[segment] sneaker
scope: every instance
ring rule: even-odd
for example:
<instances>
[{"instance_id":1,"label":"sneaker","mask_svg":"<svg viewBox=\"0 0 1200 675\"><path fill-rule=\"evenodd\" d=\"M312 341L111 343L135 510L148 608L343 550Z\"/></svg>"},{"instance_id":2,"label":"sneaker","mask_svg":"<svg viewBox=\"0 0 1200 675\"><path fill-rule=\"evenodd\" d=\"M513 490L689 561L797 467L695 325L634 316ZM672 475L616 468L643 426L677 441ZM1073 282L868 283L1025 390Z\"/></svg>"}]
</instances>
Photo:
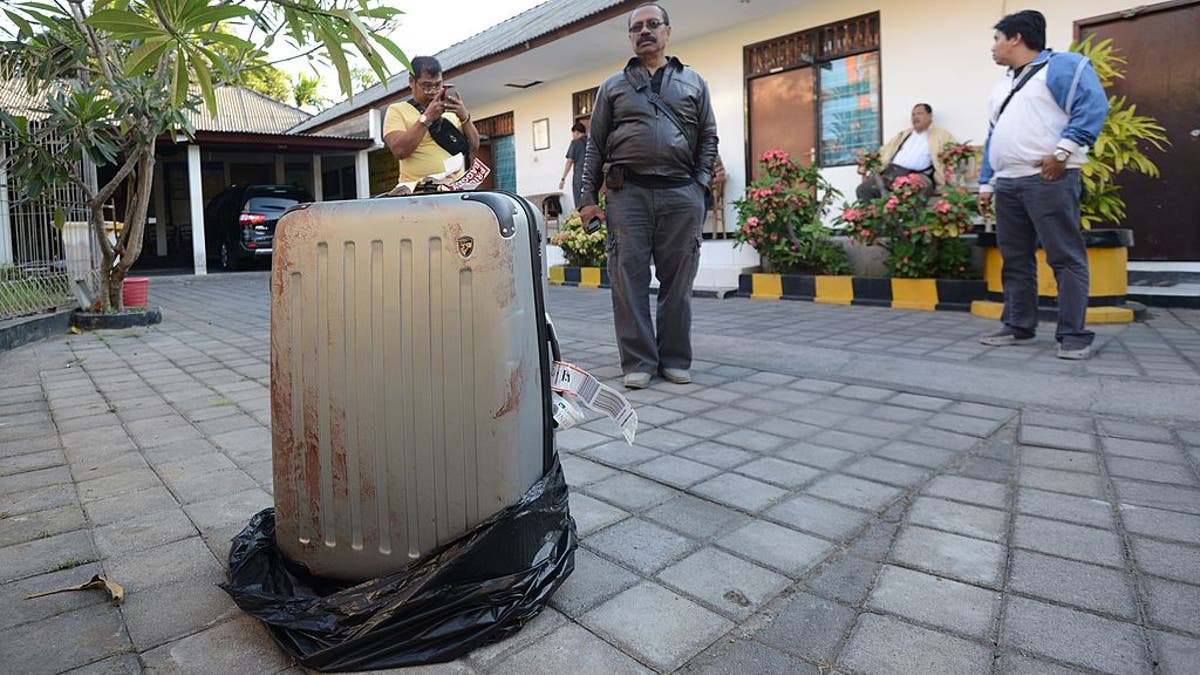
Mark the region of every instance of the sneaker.
<instances>
[{"instance_id":1,"label":"sneaker","mask_svg":"<svg viewBox=\"0 0 1200 675\"><path fill-rule=\"evenodd\" d=\"M631 372L624 375L623 382L626 389L643 389L649 386L652 374L643 372Z\"/></svg>"},{"instance_id":2,"label":"sneaker","mask_svg":"<svg viewBox=\"0 0 1200 675\"><path fill-rule=\"evenodd\" d=\"M662 368L661 373L664 379L676 384L688 384L693 382L689 371L685 369L667 368Z\"/></svg>"},{"instance_id":3,"label":"sneaker","mask_svg":"<svg viewBox=\"0 0 1200 675\"><path fill-rule=\"evenodd\" d=\"M1060 343L1057 350L1057 358L1068 360L1081 360L1086 359L1090 356L1091 350L1091 345L1074 346L1070 346Z\"/></svg>"},{"instance_id":4,"label":"sneaker","mask_svg":"<svg viewBox=\"0 0 1200 675\"><path fill-rule=\"evenodd\" d=\"M982 337L979 340L980 344L988 346L1012 346L1030 343L1034 340L1034 336L1024 337L1019 337L1008 331L1003 331L995 334Z\"/></svg>"}]
</instances>

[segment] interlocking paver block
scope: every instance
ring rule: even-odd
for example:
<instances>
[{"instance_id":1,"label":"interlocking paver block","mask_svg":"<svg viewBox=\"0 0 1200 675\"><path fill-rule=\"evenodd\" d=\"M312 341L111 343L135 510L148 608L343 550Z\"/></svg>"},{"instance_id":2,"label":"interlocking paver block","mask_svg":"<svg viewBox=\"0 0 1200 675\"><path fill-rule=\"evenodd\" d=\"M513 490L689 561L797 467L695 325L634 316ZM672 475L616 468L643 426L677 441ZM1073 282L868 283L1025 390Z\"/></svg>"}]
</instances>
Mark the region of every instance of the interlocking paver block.
<instances>
[{"instance_id":1,"label":"interlocking paver block","mask_svg":"<svg viewBox=\"0 0 1200 675\"><path fill-rule=\"evenodd\" d=\"M840 659L840 663L868 674L917 673L928 675L983 675L990 671L992 658L990 649L953 636L908 624L893 618L872 614L864 614L860 618L857 626Z\"/></svg>"},{"instance_id":2,"label":"interlocking paver block","mask_svg":"<svg viewBox=\"0 0 1200 675\"><path fill-rule=\"evenodd\" d=\"M1021 512L1049 518L1071 521L1106 529L1114 528L1112 511L1109 503L1105 500L1057 493L1023 487L1018 490L1017 509Z\"/></svg>"},{"instance_id":3,"label":"interlocking paver block","mask_svg":"<svg viewBox=\"0 0 1200 675\"><path fill-rule=\"evenodd\" d=\"M899 405L926 410L940 410L952 404L951 400L943 398L934 397L905 393L900 393L888 402L894 405Z\"/></svg>"},{"instance_id":4,"label":"interlocking paver block","mask_svg":"<svg viewBox=\"0 0 1200 675\"><path fill-rule=\"evenodd\" d=\"M776 451L775 455L787 460L825 469L831 469L856 457L854 453L836 449L815 445L805 442L800 442Z\"/></svg>"},{"instance_id":5,"label":"interlocking paver block","mask_svg":"<svg viewBox=\"0 0 1200 675\"><path fill-rule=\"evenodd\" d=\"M1193 487L1197 486L1197 480L1188 467L1182 465L1120 457L1109 457L1107 461L1109 472L1112 476L1135 479L1143 481L1158 482Z\"/></svg>"},{"instance_id":6,"label":"interlocking paver block","mask_svg":"<svg viewBox=\"0 0 1200 675\"><path fill-rule=\"evenodd\" d=\"M1200 587L1171 581L1151 578L1144 580L1148 591L1148 614L1152 623L1158 626L1183 631L1195 632L1200 623Z\"/></svg>"},{"instance_id":7,"label":"interlocking paver block","mask_svg":"<svg viewBox=\"0 0 1200 675\"><path fill-rule=\"evenodd\" d=\"M875 451L874 455L910 464L931 468L939 468L947 464L955 458L956 452L920 445L905 441L894 441Z\"/></svg>"},{"instance_id":8,"label":"interlocking paver block","mask_svg":"<svg viewBox=\"0 0 1200 675\"><path fill-rule=\"evenodd\" d=\"M915 429L905 436L905 440L922 445L929 445L958 452L969 450L978 444L980 439L976 437L928 427L922 426Z\"/></svg>"},{"instance_id":9,"label":"interlocking paver block","mask_svg":"<svg viewBox=\"0 0 1200 675\"><path fill-rule=\"evenodd\" d=\"M222 621L241 616L241 611L224 591L208 580L188 580L159 586L139 592L127 594L123 612L132 641L139 651L145 650L191 634Z\"/></svg>"},{"instance_id":10,"label":"interlocking paver block","mask_svg":"<svg viewBox=\"0 0 1200 675\"><path fill-rule=\"evenodd\" d=\"M679 456L720 468L727 469L744 463L754 458L755 455L744 450L715 442L707 441L683 449L675 453Z\"/></svg>"},{"instance_id":11,"label":"interlocking paver block","mask_svg":"<svg viewBox=\"0 0 1200 675\"><path fill-rule=\"evenodd\" d=\"M1119 622L1097 616L1028 599L1013 597L1009 601L1001 637L1005 644L1064 661L1110 672L1150 672L1140 629L1134 624Z\"/></svg>"},{"instance_id":12,"label":"interlocking paver block","mask_svg":"<svg viewBox=\"0 0 1200 675\"><path fill-rule=\"evenodd\" d=\"M746 521L748 516L728 508L688 494L684 494L670 501L655 507L641 516L683 533L695 539L707 539L728 531Z\"/></svg>"},{"instance_id":13,"label":"interlocking paver block","mask_svg":"<svg viewBox=\"0 0 1200 675\"><path fill-rule=\"evenodd\" d=\"M1000 596L997 592L894 566L884 566L868 602L872 607L960 633L965 633L983 638L988 636L1000 606Z\"/></svg>"},{"instance_id":14,"label":"interlocking paver block","mask_svg":"<svg viewBox=\"0 0 1200 675\"><path fill-rule=\"evenodd\" d=\"M83 564L72 568L30 577L7 584L3 588L4 598L3 605L4 611L0 612L0 631L16 625L27 624L92 605L109 602L102 593L59 593L27 601L22 599L27 595L80 584L80 579L90 579L93 575L105 573L99 562Z\"/></svg>"},{"instance_id":15,"label":"interlocking paver block","mask_svg":"<svg viewBox=\"0 0 1200 675\"><path fill-rule=\"evenodd\" d=\"M902 528L890 556L895 561L969 582L994 587L1000 584L1005 554L1004 547L999 544L918 527Z\"/></svg>"},{"instance_id":16,"label":"interlocking paver block","mask_svg":"<svg viewBox=\"0 0 1200 675\"><path fill-rule=\"evenodd\" d=\"M715 439L718 443L739 447L756 452L769 452L787 443L787 439L771 434L749 429L741 429L720 436Z\"/></svg>"},{"instance_id":17,"label":"interlocking paver block","mask_svg":"<svg viewBox=\"0 0 1200 675\"><path fill-rule=\"evenodd\" d=\"M744 556L792 576L799 576L822 560L834 548L830 542L783 527L759 520L755 520L721 537L716 543L732 553Z\"/></svg>"},{"instance_id":18,"label":"interlocking paver block","mask_svg":"<svg viewBox=\"0 0 1200 675\"><path fill-rule=\"evenodd\" d=\"M109 602L82 608L36 622L0 631L0 660L6 672L34 675L49 674L82 666L128 649L131 642L122 623L122 614L112 608Z\"/></svg>"},{"instance_id":19,"label":"interlocking paver block","mask_svg":"<svg viewBox=\"0 0 1200 675\"><path fill-rule=\"evenodd\" d=\"M1138 567L1147 573L1200 586L1200 548L1184 546L1172 543L1156 541L1136 536L1131 538Z\"/></svg>"},{"instance_id":20,"label":"interlocking paver block","mask_svg":"<svg viewBox=\"0 0 1200 675\"><path fill-rule=\"evenodd\" d=\"M1099 423L1101 433L1107 436L1121 438L1166 443L1171 443L1172 437L1170 429L1160 426L1144 423L1135 423L1122 421L1101 419Z\"/></svg>"},{"instance_id":21,"label":"interlocking paver block","mask_svg":"<svg viewBox=\"0 0 1200 675\"><path fill-rule=\"evenodd\" d=\"M1158 659L1159 671L1162 675L1192 675L1200 670L1200 639L1176 635L1159 631L1153 631L1152 633Z\"/></svg>"},{"instance_id":22,"label":"interlocking paver block","mask_svg":"<svg viewBox=\"0 0 1200 675\"><path fill-rule=\"evenodd\" d=\"M1186 461L1179 449L1172 444L1141 441L1118 438L1102 438L1102 444L1104 449L1108 454L1146 460L1184 464Z\"/></svg>"},{"instance_id":23,"label":"interlocking paver block","mask_svg":"<svg viewBox=\"0 0 1200 675\"><path fill-rule=\"evenodd\" d=\"M247 616L241 616L203 631L147 652L143 657L150 672L195 672L202 669L211 672L276 672L287 667L292 660L272 644L265 628L260 622Z\"/></svg>"},{"instance_id":24,"label":"interlocking paver block","mask_svg":"<svg viewBox=\"0 0 1200 675\"><path fill-rule=\"evenodd\" d=\"M1021 464L1046 468L1089 473L1098 473L1100 468L1097 454L1093 453L1053 449L1033 446L1021 449Z\"/></svg>"},{"instance_id":25,"label":"interlocking paver block","mask_svg":"<svg viewBox=\"0 0 1200 675\"><path fill-rule=\"evenodd\" d=\"M924 422L928 426L967 435L983 438L988 437L1004 423L1001 421L944 412L936 415Z\"/></svg>"},{"instance_id":26,"label":"interlocking paver block","mask_svg":"<svg viewBox=\"0 0 1200 675\"><path fill-rule=\"evenodd\" d=\"M670 453L701 441L695 436L665 428L655 428L638 432L637 441L639 445L653 450Z\"/></svg>"},{"instance_id":27,"label":"interlocking paver block","mask_svg":"<svg viewBox=\"0 0 1200 675\"><path fill-rule=\"evenodd\" d=\"M1136 616L1132 586L1124 570L1110 569L1032 552L1018 550L1013 553L1009 588L1024 594L1033 595L1070 605L1132 619Z\"/></svg>"},{"instance_id":28,"label":"interlocking paver block","mask_svg":"<svg viewBox=\"0 0 1200 675\"><path fill-rule=\"evenodd\" d=\"M786 494L786 491L777 487L739 475L724 473L691 487L690 492L749 511L760 511Z\"/></svg>"},{"instance_id":29,"label":"interlocking paver block","mask_svg":"<svg viewBox=\"0 0 1200 675\"><path fill-rule=\"evenodd\" d=\"M1200 516L1126 504L1120 504L1121 516L1128 530L1135 533L1200 545Z\"/></svg>"},{"instance_id":30,"label":"interlocking paver block","mask_svg":"<svg viewBox=\"0 0 1200 675\"><path fill-rule=\"evenodd\" d=\"M629 516L629 513L611 505L578 492L571 492L569 499L571 513L576 523L578 533L580 537L585 537Z\"/></svg>"},{"instance_id":31,"label":"interlocking paver block","mask_svg":"<svg viewBox=\"0 0 1200 675\"><path fill-rule=\"evenodd\" d=\"M825 662L834 659L837 646L856 614L851 608L805 593L799 593L788 601L787 605L761 630L754 635L756 639L786 652Z\"/></svg>"},{"instance_id":32,"label":"interlocking paver block","mask_svg":"<svg viewBox=\"0 0 1200 675\"><path fill-rule=\"evenodd\" d=\"M685 555L698 546L697 542L639 518L635 518L618 523L590 537L586 542L589 547L610 558L646 574L652 574Z\"/></svg>"},{"instance_id":33,"label":"interlocking paver block","mask_svg":"<svg viewBox=\"0 0 1200 675\"><path fill-rule=\"evenodd\" d=\"M696 552L679 562L661 571L657 576L661 581L693 597L701 600L728 616L738 619L744 619L792 583L788 578L714 548L705 548Z\"/></svg>"},{"instance_id":34,"label":"interlocking paver block","mask_svg":"<svg viewBox=\"0 0 1200 675\"><path fill-rule=\"evenodd\" d=\"M802 495L775 506L766 512L766 516L795 528L808 531L830 539L839 541L846 540L870 518L870 514L807 495Z\"/></svg>"},{"instance_id":35,"label":"interlocking paver block","mask_svg":"<svg viewBox=\"0 0 1200 675\"><path fill-rule=\"evenodd\" d=\"M1003 511L928 497L919 497L913 504L909 512L909 518L911 523L994 541L1003 541L1006 534L1007 514Z\"/></svg>"},{"instance_id":36,"label":"interlocking paver block","mask_svg":"<svg viewBox=\"0 0 1200 675\"><path fill-rule=\"evenodd\" d=\"M0 584L53 571L67 565L93 561L98 559L99 555L87 530L74 531L0 548Z\"/></svg>"},{"instance_id":37,"label":"interlocking paver block","mask_svg":"<svg viewBox=\"0 0 1200 675\"><path fill-rule=\"evenodd\" d=\"M1105 493L1103 481L1100 476L1070 471L1063 471L1032 466L1021 466L1018 477L1018 483L1022 486L1095 498L1103 497Z\"/></svg>"},{"instance_id":38,"label":"interlocking paver block","mask_svg":"<svg viewBox=\"0 0 1200 675\"><path fill-rule=\"evenodd\" d=\"M766 457L752 461L737 468L737 472L763 481L787 488L796 488L822 475L823 471L808 466L770 457Z\"/></svg>"},{"instance_id":39,"label":"interlocking paver block","mask_svg":"<svg viewBox=\"0 0 1200 675\"><path fill-rule=\"evenodd\" d=\"M579 621L586 627L614 641L625 651L632 653L640 660L666 672L674 670L733 627L732 623L716 614L690 601L655 584L645 582L623 592L582 616Z\"/></svg>"},{"instance_id":40,"label":"interlocking paver block","mask_svg":"<svg viewBox=\"0 0 1200 675\"><path fill-rule=\"evenodd\" d=\"M882 484L851 477L834 474L823 478L805 490L809 493L827 499L865 510L879 510L904 494L900 489Z\"/></svg>"},{"instance_id":41,"label":"interlocking paver block","mask_svg":"<svg viewBox=\"0 0 1200 675\"><path fill-rule=\"evenodd\" d=\"M925 470L908 465L872 456L867 456L842 468L842 472L855 476L893 485L906 487L914 485L925 479L928 474Z\"/></svg>"},{"instance_id":42,"label":"interlocking paver block","mask_svg":"<svg viewBox=\"0 0 1200 675\"><path fill-rule=\"evenodd\" d=\"M1124 565L1123 549L1118 535L1112 531L1044 519L1019 513L1016 518L1013 545L1081 561L1118 568Z\"/></svg>"},{"instance_id":43,"label":"interlocking paver block","mask_svg":"<svg viewBox=\"0 0 1200 675\"><path fill-rule=\"evenodd\" d=\"M590 673L612 673L616 675L650 675L651 671L585 629L574 624L565 624L541 639L524 648L497 665L498 672L524 673L531 675L556 675L567 672Z\"/></svg>"},{"instance_id":44,"label":"interlocking paver block","mask_svg":"<svg viewBox=\"0 0 1200 675\"><path fill-rule=\"evenodd\" d=\"M856 605L863 601L875 577L878 565L872 561L851 556L847 556L826 564L825 568L807 585L811 592L833 598L847 604Z\"/></svg>"},{"instance_id":45,"label":"interlocking paver block","mask_svg":"<svg viewBox=\"0 0 1200 675\"><path fill-rule=\"evenodd\" d=\"M577 617L619 592L631 587L640 580L638 576L621 567L598 556L585 548L578 548L575 553L575 570L559 588L551 598L551 605L571 617Z\"/></svg>"},{"instance_id":46,"label":"interlocking paver block","mask_svg":"<svg viewBox=\"0 0 1200 675\"><path fill-rule=\"evenodd\" d=\"M815 444L844 450L856 453L870 452L884 445L886 441L880 438L836 430L827 430L812 437L811 441Z\"/></svg>"},{"instance_id":47,"label":"interlocking paver block","mask_svg":"<svg viewBox=\"0 0 1200 675\"><path fill-rule=\"evenodd\" d=\"M630 446L623 441L614 441L589 447L581 451L581 454L592 460L607 465L625 468L639 464L661 456L662 453L636 445Z\"/></svg>"},{"instance_id":48,"label":"interlocking paver block","mask_svg":"<svg viewBox=\"0 0 1200 675\"><path fill-rule=\"evenodd\" d=\"M1112 482L1116 489L1119 500L1124 503L1147 506L1200 515L1200 490L1117 478L1113 478Z\"/></svg>"},{"instance_id":49,"label":"interlocking paver block","mask_svg":"<svg viewBox=\"0 0 1200 675\"><path fill-rule=\"evenodd\" d=\"M620 473L584 488L590 494L629 511L637 511L669 499L677 495L677 491L650 480L629 474Z\"/></svg>"},{"instance_id":50,"label":"interlocking paver block","mask_svg":"<svg viewBox=\"0 0 1200 675\"><path fill-rule=\"evenodd\" d=\"M681 488L685 488L715 475L721 471L717 468L681 457L671 456L663 456L635 467L637 472L654 479Z\"/></svg>"},{"instance_id":51,"label":"interlocking paver block","mask_svg":"<svg viewBox=\"0 0 1200 675\"><path fill-rule=\"evenodd\" d=\"M615 474L615 470L583 458L569 455L561 455L560 459L567 482L572 487L582 486L602 480Z\"/></svg>"},{"instance_id":52,"label":"interlocking paver block","mask_svg":"<svg viewBox=\"0 0 1200 675\"><path fill-rule=\"evenodd\" d=\"M1022 424L1018 439L1024 445L1042 446L1072 450L1092 451L1096 449L1095 437L1089 433L1064 429L1035 426Z\"/></svg>"}]
</instances>

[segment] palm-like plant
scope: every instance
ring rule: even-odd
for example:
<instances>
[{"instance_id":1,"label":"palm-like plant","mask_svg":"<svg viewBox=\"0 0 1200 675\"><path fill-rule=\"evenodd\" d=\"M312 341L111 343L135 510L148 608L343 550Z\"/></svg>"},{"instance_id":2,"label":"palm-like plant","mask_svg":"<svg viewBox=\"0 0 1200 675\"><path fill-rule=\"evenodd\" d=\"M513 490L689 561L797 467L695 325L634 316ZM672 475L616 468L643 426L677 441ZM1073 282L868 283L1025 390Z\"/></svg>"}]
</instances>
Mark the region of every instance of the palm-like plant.
<instances>
[{"instance_id":1,"label":"palm-like plant","mask_svg":"<svg viewBox=\"0 0 1200 675\"><path fill-rule=\"evenodd\" d=\"M1160 175L1157 167L1145 153L1143 143L1162 151L1169 143L1163 127L1152 117L1137 114L1137 107L1123 96L1109 96L1109 112L1101 132L1091 150L1089 160L1081 169L1083 192L1081 203L1081 225L1089 230L1096 223L1119 223L1126 215L1124 199L1120 195L1121 187L1116 181L1122 172L1129 171L1155 177ZM1111 39L1096 41L1089 35L1081 41L1072 44L1070 49L1089 58L1106 90L1117 80L1124 78L1124 66L1128 61L1119 54Z\"/></svg>"}]
</instances>

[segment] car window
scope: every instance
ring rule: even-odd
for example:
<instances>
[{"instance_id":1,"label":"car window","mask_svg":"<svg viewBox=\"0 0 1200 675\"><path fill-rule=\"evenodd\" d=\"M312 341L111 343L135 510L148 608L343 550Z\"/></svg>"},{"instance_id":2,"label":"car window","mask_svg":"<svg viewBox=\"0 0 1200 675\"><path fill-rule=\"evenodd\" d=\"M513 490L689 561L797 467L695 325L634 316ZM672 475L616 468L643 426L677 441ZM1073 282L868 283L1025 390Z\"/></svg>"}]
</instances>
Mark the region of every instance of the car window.
<instances>
[{"instance_id":1,"label":"car window","mask_svg":"<svg viewBox=\"0 0 1200 675\"><path fill-rule=\"evenodd\" d=\"M242 211L249 212L260 213L276 219L288 208L298 203L299 200L285 197L267 196L252 196L246 202Z\"/></svg>"}]
</instances>

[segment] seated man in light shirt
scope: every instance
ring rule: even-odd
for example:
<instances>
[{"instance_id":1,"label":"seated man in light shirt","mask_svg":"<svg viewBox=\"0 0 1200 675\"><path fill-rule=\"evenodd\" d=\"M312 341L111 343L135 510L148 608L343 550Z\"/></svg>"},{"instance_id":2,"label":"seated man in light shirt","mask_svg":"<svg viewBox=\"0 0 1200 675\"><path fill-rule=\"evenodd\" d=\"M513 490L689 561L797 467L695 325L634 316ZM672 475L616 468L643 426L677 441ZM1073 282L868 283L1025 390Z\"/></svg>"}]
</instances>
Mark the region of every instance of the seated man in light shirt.
<instances>
[{"instance_id":1,"label":"seated man in light shirt","mask_svg":"<svg viewBox=\"0 0 1200 675\"><path fill-rule=\"evenodd\" d=\"M876 199L889 190L892 182L898 177L908 175L918 175L924 182L929 195L945 186L944 165L937 156L945 144L954 141L953 137L946 131L932 124L932 107L926 103L919 103L913 107L911 115L912 126L896 135L880 149L880 162L883 168L879 174L866 175L856 191L859 200Z\"/></svg>"}]
</instances>

